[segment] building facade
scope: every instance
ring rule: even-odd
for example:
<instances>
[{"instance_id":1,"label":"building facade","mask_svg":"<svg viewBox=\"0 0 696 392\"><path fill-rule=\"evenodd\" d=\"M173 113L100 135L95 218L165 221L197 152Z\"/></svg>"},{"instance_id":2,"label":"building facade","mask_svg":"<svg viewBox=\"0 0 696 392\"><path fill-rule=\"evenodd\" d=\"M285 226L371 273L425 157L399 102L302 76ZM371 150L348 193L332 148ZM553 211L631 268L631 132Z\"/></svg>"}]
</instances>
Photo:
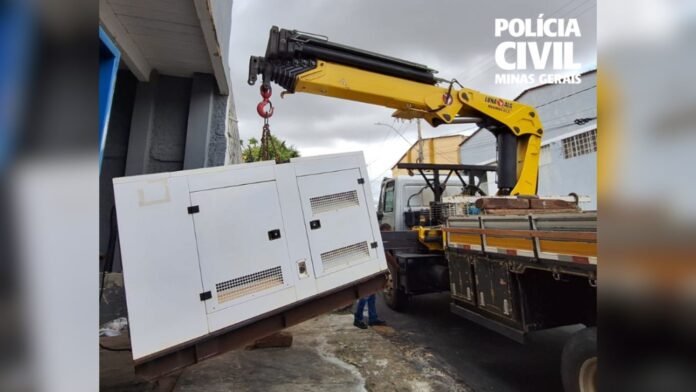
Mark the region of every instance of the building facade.
<instances>
[{"instance_id":1,"label":"building facade","mask_svg":"<svg viewBox=\"0 0 696 392\"><path fill-rule=\"evenodd\" d=\"M399 160L398 163L419 163L419 154L422 147L423 163L459 164L459 145L466 140L466 136L460 135L445 136L429 138L425 138L413 144ZM392 176L407 175L407 170L398 169L395 164L392 168Z\"/></svg>"},{"instance_id":2,"label":"building facade","mask_svg":"<svg viewBox=\"0 0 696 392\"><path fill-rule=\"evenodd\" d=\"M515 100L536 107L544 128L540 160L538 190L538 195L563 196L573 193L582 196L589 196L591 201L580 205L585 210L596 210L597 182L597 136L596 69L582 74L581 84L550 84L538 86L524 91ZM460 145L459 152L461 164L494 164L496 160L496 142L492 133L484 129L479 129ZM495 173L490 173L488 184L488 194L495 194L497 187L495 183Z\"/></svg>"}]
</instances>

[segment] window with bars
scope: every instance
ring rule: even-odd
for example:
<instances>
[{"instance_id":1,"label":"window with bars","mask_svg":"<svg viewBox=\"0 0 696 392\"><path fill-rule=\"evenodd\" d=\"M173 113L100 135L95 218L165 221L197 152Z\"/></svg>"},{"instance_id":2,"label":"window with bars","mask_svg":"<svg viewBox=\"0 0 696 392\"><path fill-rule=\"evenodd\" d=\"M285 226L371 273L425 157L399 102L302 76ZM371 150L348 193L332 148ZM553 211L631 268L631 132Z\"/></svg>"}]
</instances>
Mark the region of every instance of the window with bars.
<instances>
[{"instance_id":1,"label":"window with bars","mask_svg":"<svg viewBox=\"0 0 696 392\"><path fill-rule=\"evenodd\" d=\"M591 153L597 151L597 129L593 129L593 130L572 136L562 140L563 146L564 158L567 159Z\"/></svg>"}]
</instances>

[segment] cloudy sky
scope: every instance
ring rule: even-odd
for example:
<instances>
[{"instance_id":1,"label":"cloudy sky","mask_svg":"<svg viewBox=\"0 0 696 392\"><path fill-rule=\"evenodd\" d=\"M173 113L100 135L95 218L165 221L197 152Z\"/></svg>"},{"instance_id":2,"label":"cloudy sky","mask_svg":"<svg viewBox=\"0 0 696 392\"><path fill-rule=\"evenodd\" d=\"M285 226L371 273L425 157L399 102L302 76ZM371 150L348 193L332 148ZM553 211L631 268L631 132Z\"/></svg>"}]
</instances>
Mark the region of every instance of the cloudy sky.
<instances>
[{"instance_id":1,"label":"cloudy sky","mask_svg":"<svg viewBox=\"0 0 696 392\"><path fill-rule=\"evenodd\" d=\"M257 86L247 85L249 55L264 55L270 27L274 25L328 36L332 41L424 64L439 71L438 76L448 79L455 78L469 88L511 99L523 90L534 85L495 85L494 74L503 72L494 62L494 52L498 43L512 39L494 36L494 18L532 18L535 23L540 13L546 18L577 18L583 37L572 39L575 46L575 61L581 63L583 70L594 68L596 63L596 0L501 0L497 1L385 0L234 0L230 57L233 89L241 139L260 138L262 121L254 109L260 98ZM280 100L280 86L274 86L275 115L270 120L272 134L296 146L303 156L363 150L374 192L382 177L391 174L389 170L417 138L416 123L395 122L388 108L307 94L295 94ZM472 125L431 127L423 122L423 137L472 133ZM392 124L404 137L386 126L374 125L378 122Z\"/></svg>"}]
</instances>

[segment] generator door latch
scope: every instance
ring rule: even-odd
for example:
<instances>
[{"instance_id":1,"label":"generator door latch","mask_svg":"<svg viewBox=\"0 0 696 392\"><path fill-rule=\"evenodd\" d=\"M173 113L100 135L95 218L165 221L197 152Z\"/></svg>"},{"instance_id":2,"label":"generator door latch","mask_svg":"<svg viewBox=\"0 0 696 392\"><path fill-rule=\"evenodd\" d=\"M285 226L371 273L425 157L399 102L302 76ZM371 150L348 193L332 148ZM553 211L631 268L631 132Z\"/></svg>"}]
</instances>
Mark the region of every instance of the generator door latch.
<instances>
[{"instance_id":1,"label":"generator door latch","mask_svg":"<svg viewBox=\"0 0 696 392\"><path fill-rule=\"evenodd\" d=\"M281 238L281 233L279 229L275 229L275 230L268 231L268 236L269 240L274 240L280 238Z\"/></svg>"},{"instance_id":2,"label":"generator door latch","mask_svg":"<svg viewBox=\"0 0 696 392\"><path fill-rule=\"evenodd\" d=\"M364 178L359 178L357 181L358 184L364 184L365 181Z\"/></svg>"},{"instance_id":3,"label":"generator door latch","mask_svg":"<svg viewBox=\"0 0 696 392\"><path fill-rule=\"evenodd\" d=\"M200 210L198 205L193 205L195 206L190 206L187 208L188 214L200 213L199 212Z\"/></svg>"},{"instance_id":4,"label":"generator door latch","mask_svg":"<svg viewBox=\"0 0 696 392\"><path fill-rule=\"evenodd\" d=\"M372 242L370 245L373 249L378 247L378 243L376 242Z\"/></svg>"},{"instance_id":5,"label":"generator door latch","mask_svg":"<svg viewBox=\"0 0 696 392\"><path fill-rule=\"evenodd\" d=\"M211 291L205 291L207 292L200 293L199 296L201 301L204 301L209 299L213 297L212 296Z\"/></svg>"},{"instance_id":6,"label":"generator door latch","mask_svg":"<svg viewBox=\"0 0 696 392\"><path fill-rule=\"evenodd\" d=\"M320 220L312 220L314 221L310 221L310 226L311 230L313 230L321 228L321 225Z\"/></svg>"}]
</instances>

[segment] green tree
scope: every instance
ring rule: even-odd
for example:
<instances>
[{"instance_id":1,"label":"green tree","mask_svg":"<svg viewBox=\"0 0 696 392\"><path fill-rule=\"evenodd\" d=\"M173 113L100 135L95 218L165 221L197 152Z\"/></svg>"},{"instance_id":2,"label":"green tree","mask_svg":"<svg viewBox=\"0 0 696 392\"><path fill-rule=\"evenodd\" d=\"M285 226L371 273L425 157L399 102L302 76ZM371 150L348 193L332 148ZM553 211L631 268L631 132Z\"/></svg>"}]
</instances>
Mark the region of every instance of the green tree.
<instances>
[{"instance_id":1,"label":"green tree","mask_svg":"<svg viewBox=\"0 0 696 392\"><path fill-rule=\"evenodd\" d=\"M272 141L279 158L282 163L290 160L290 158L300 157L299 151L293 145L288 145L286 141L282 141L271 134ZM253 137L248 139L247 143L242 152L242 157L244 162L255 162L260 160L261 156L261 148L259 140ZM272 155L273 148L271 148L270 150ZM242 140L242 146L244 143Z\"/></svg>"}]
</instances>

